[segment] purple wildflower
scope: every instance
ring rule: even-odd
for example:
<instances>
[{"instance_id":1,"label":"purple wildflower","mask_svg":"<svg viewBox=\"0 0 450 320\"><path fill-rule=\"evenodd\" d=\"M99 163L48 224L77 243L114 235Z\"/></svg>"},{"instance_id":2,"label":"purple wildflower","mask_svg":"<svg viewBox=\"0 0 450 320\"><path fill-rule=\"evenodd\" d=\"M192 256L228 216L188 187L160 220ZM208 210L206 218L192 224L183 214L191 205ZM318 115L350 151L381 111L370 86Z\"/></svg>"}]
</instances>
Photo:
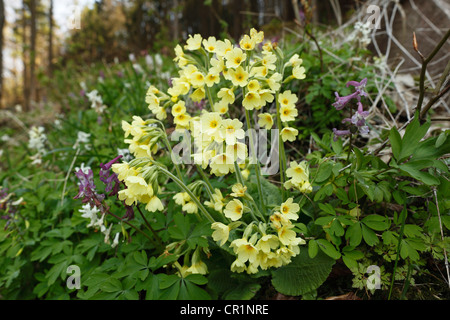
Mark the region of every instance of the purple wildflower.
<instances>
[{"instance_id":1,"label":"purple wildflower","mask_svg":"<svg viewBox=\"0 0 450 320\"><path fill-rule=\"evenodd\" d=\"M366 118L371 114L367 111L363 111L363 106L361 102L358 102L358 108L356 112L352 117L353 118L347 118L343 119L342 123L349 122L356 126L362 134L366 134L370 131L369 130L368 126L366 126Z\"/></svg>"},{"instance_id":2,"label":"purple wildflower","mask_svg":"<svg viewBox=\"0 0 450 320\"><path fill-rule=\"evenodd\" d=\"M105 192L106 191L107 192L111 191L112 192L108 195L110 196L115 195L119 192L119 188L120 182L118 179L117 174L109 172L113 164L123 157L124 156L120 155L105 164L100 164L100 171L99 175L102 182L106 184Z\"/></svg>"},{"instance_id":3,"label":"purple wildflower","mask_svg":"<svg viewBox=\"0 0 450 320\"><path fill-rule=\"evenodd\" d=\"M335 128L333 128L333 134L334 132L333 140L336 141L337 141L338 137L347 135L351 134L350 130L338 130Z\"/></svg>"},{"instance_id":4,"label":"purple wildflower","mask_svg":"<svg viewBox=\"0 0 450 320\"><path fill-rule=\"evenodd\" d=\"M357 92L359 96L363 96L366 97L369 95L364 91L367 83L367 78L365 78L359 82L355 81L351 81L347 82L346 87L353 86L356 88L356 94Z\"/></svg>"},{"instance_id":5,"label":"purple wildflower","mask_svg":"<svg viewBox=\"0 0 450 320\"><path fill-rule=\"evenodd\" d=\"M123 203L126 209L126 213L125 214L122 218L122 219L127 220L133 220L134 218L134 210L132 206L129 206L125 204L125 201L123 201Z\"/></svg>"},{"instance_id":6,"label":"purple wildflower","mask_svg":"<svg viewBox=\"0 0 450 320\"><path fill-rule=\"evenodd\" d=\"M95 190L96 188L93 179L93 170L89 169L88 173L84 173L81 169L75 174L79 180L79 193L73 199L82 199L82 203L90 203L92 207L96 206L97 207L101 206L101 200L102 202L105 196L102 194L97 194Z\"/></svg>"},{"instance_id":7,"label":"purple wildflower","mask_svg":"<svg viewBox=\"0 0 450 320\"><path fill-rule=\"evenodd\" d=\"M336 110L340 110L344 108L346 104L348 104L351 100L355 98L358 99L359 97L359 96L358 92L356 92L347 96L341 97L339 96L338 92L335 92L336 100L336 102L332 104L336 109Z\"/></svg>"}]
</instances>

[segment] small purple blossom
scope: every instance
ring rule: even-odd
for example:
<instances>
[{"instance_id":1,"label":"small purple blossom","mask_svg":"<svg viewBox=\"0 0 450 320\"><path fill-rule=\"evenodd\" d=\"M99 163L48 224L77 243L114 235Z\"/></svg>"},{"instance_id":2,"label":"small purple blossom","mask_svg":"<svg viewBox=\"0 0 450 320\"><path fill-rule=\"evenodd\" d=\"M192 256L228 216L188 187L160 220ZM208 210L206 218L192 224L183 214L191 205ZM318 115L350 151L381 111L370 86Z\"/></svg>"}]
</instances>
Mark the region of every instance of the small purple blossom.
<instances>
[{"instance_id":1,"label":"small purple blossom","mask_svg":"<svg viewBox=\"0 0 450 320\"><path fill-rule=\"evenodd\" d=\"M93 172L90 168L86 174L81 169L76 172L76 175L79 180L79 193L73 199L82 199L82 203L90 203L92 207L96 206L97 207L101 206L101 201L103 201L105 197L103 194L97 194L95 190L96 188L93 179Z\"/></svg>"},{"instance_id":2,"label":"small purple blossom","mask_svg":"<svg viewBox=\"0 0 450 320\"><path fill-rule=\"evenodd\" d=\"M369 95L364 91L367 83L367 78L365 78L359 82L355 81L351 81L347 82L346 87L353 86L356 88L356 94L357 92L359 96L363 96L366 97Z\"/></svg>"},{"instance_id":3,"label":"small purple blossom","mask_svg":"<svg viewBox=\"0 0 450 320\"><path fill-rule=\"evenodd\" d=\"M343 136L345 136L351 134L350 130L338 130L335 128L333 128L333 134L334 132L333 140L336 141L337 141L338 137Z\"/></svg>"},{"instance_id":4,"label":"small purple blossom","mask_svg":"<svg viewBox=\"0 0 450 320\"><path fill-rule=\"evenodd\" d=\"M365 87L367 83L367 78L365 78L359 82L355 81L351 81L347 82L346 87L352 86L355 87L355 92L347 96L341 97L335 92L336 97L336 101L332 105L338 110L342 109L353 99L357 99L357 110L351 118L347 118L343 119L342 123L348 122L355 126L361 134L365 134L369 133L369 128L366 124L366 119L369 115L369 112L363 110L363 105L361 102L361 97L367 97L368 95L365 91ZM336 140L338 136L350 134L350 130L338 130L335 128L333 129L334 135L334 139Z\"/></svg>"},{"instance_id":5,"label":"small purple blossom","mask_svg":"<svg viewBox=\"0 0 450 320\"><path fill-rule=\"evenodd\" d=\"M336 102L332 104L336 109L336 110L340 110L344 108L352 99L356 98L358 99L359 97L358 92L356 92L347 96L341 97L339 96L338 92L335 92L336 100Z\"/></svg>"},{"instance_id":6,"label":"small purple blossom","mask_svg":"<svg viewBox=\"0 0 450 320\"><path fill-rule=\"evenodd\" d=\"M99 175L102 182L106 184L105 192L112 192L108 195L110 196L115 195L119 192L119 188L120 182L118 179L117 174L109 172L113 164L123 157L124 156L120 155L105 164L100 164L100 171Z\"/></svg>"}]
</instances>

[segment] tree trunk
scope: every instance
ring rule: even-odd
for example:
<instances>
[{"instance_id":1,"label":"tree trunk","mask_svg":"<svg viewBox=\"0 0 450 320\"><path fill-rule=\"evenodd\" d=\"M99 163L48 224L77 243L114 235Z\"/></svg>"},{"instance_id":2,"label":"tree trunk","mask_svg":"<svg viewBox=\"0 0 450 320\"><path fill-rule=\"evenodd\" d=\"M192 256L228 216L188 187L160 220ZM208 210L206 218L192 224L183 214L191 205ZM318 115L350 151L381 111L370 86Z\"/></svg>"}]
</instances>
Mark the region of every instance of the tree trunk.
<instances>
[{"instance_id":1,"label":"tree trunk","mask_svg":"<svg viewBox=\"0 0 450 320\"><path fill-rule=\"evenodd\" d=\"M49 21L48 50L48 73L49 77L51 77L53 73L53 0L50 0L49 13L48 12L49 17Z\"/></svg>"},{"instance_id":2,"label":"tree trunk","mask_svg":"<svg viewBox=\"0 0 450 320\"><path fill-rule=\"evenodd\" d=\"M30 71L29 75L30 77L29 81L30 95L30 100L36 100L36 81L35 77L36 57L36 44L37 28L36 5L36 0L30 0L30 11L31 15L30 20L31 25L30 42Z\"/></svg>"},{"instance_id":3,"label":"tree trunk","mask_svg":"<svg viewBox=\"0 0 450 320\"><path fill-rule=\"evenodd\" d=\"M0 0L0 110L3 106L2 102L3 94L3 46L4 42L3 37L3 30L5 22L5 14L4 1Z\"/></svg>"},{"instance_id":4,"label":"tree trunk","mask_svg":"<svg viewBox=\"0 0 450 320\"><path fill-rule=\"evenodd\" d=\"M29 80L28 73L28 49L27 26L27 7L26 0L22 0L22 26L23 30L22 41L22 46L23 74L23 105L24 111L28 111L30 103L30 94L29 85L28 78Z\"/></svg>"}]
</instances>

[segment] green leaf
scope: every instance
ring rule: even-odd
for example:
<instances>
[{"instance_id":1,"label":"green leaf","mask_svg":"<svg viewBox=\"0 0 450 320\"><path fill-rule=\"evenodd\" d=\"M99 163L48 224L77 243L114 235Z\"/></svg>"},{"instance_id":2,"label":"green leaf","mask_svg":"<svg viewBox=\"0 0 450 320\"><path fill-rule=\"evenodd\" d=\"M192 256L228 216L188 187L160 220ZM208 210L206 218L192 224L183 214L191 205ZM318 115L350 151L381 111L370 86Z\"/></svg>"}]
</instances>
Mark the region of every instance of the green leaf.
<instances>
[{"instance_id":1,"label":"green leaf","mask_svg":"<svg viewBox=\"0 0 450 320\"><path fill-rule=\"evenodd\" d=\"M374 230L379 231L383 231L387 229L388 229L389 225L386 221L386 218L382 216L374 214L370 215L369 215L362 219L362 222L368 227Z\"/></svg>"},{"instance_id":2,"label":"green leaf","mask_svg":"<svg viewBox=\"0 0 450 320\"><path fill-rule=\"evenodd\" d=\"M332 258L336 260L340 258L341 256L341 254L336 250L335 246L328 241L324 239L319 239L317 240L316 240L319 247L323 252Z\"/></svg>"},{"instance_id":3,"label":"green leaf","mask_svg":"<svg viewBox=\"0 0 450 320\"><path fill-rule=\"evenodd\" d=\"M259 290L260 290L261 286L260 284L251 282L250 283L246 282L248 283L240 283L235 287L231 289L224 293L224 299L227 300L248 300L252 299Z\"/></svg>"},{"instance_id":4,"label":"green leaf","mask_svg":"<svg viewBox=\"0 0 450 320\"><path fill-rule=\"evenodd\" d=\"M396 128L397 127L393 127L390 132L389 137L389 139L394 158L397 160L399 159L400 151L401 153L402 142L401 137L399 133Z\"/></svg>"},{"instance_id":5,"label":"green leaf","mask_svg":"<svg viewBox=\"0 0 450 320\"><path fill-rule=\"evenodd\" d=\"M122 287L122 283L118 280L112 277L105 281L100 285L100 288L101 290L109 293L121 291L123 289Z\"/></svg>"},{"instance_id":6,"label":"green leaf","mask_svg":"<svg viewBox=\"0 0 450 320\"><path fill-rule=\"evenodd\" d=\"M364 240L369 246L373 246L379 242L377 236L374 231L370 229L366 226L363 224L361 225L362 229L362 235Z\"/></svg>"},{"instance_id":7,"label":"green leaf","mask_svg":"<svg viewBox=\"0 0 450 320\"><path fill-rule=\"evenodd\" d=\"M313 259L318 253L319 249L317 244L315 240L313 239L309 241L308 246L308 253L310 258Z\"/></svg>"},{"instance_id":8,"label":"green leaf","mask_svg":"<svg viewBox=\"0 0 450 320\"><path fill-rule=\"evenodd\" d=\"M314 182L319 183L323 182L329 178L332 173L333 165L331 162L325 162L320 165L320 166L316 176L314 180Z\"/></svg>"},{"instance_id":9,"label":"green leaf","mask_svg":"<svg viewBox=\"0 0 450 320\"><path fill-rule=\"evenodd\" d=\"M407 173L408 174L415 179L424 183L428 185L439 185L440 183L439 179L427 172L421 171L418 170L411 166L407 163L399 166L400 170Z\"/></svg>"},{"instance_id":10,"label":"green leaf","mask_svg":"<svg viewBox=\"0 0 450 320\"><path fill-rule=\"evenodd\" d=\"M361 226L360 222L356 222L348 228L345 235L345 239L349 240L349 242L350 246L355 247L356 247L361 243L362 239L362 233Z\"/></svg>"},{"instance_id":11,"label":"green leaf","mask_svg":"<svg viewBox=\"0 0 450 320\"><path fill-rule=\"evenodd\" d=\"M402 146L401 151L397 159L399 163L411 155L412 155L418 146L420 141L427 133L430 126L430 121L421 126L420 125L418 117L415 117L413 121L406 127L405 133L402 140Z\"/></svg>"},{"instance_id":12,"label":"green leaf","mask_svg":"<svg viewBox=\"0 0 450 320\"><path fill-rule=\"evenodd\" d=\"M296 296L305 294L319 288L328 277L335 262L335 260L320 252L313 258L310 258L306 250L301 250L299 255L293 258L291 263L285 266L279 268L272 272L272 283L276 290L281 293L287 295Z\"/></svg>"}]
</instances>

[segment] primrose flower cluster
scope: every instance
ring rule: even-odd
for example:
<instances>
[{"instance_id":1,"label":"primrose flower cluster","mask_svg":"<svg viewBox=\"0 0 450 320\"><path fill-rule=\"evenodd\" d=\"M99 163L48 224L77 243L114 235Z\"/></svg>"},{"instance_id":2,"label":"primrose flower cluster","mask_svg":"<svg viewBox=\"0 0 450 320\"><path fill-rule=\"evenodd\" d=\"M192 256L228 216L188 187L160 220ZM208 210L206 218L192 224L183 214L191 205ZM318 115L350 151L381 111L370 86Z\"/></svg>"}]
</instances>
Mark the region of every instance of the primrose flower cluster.
<instances>
[{"instance_id":1,"label":"primrose flower cluster","mask_svg":"<svg viewBox=\"0 0 450 320\"><path fill-rule=\"evenodd\" d=\"M212 238L222 247L226 245L237 257L231 267L231 271L252 273L288 264L300 251L300 245L305 243L294 231L293 221L297 220L300 208L293 198L283 199L283 203L266 204L261 192L259 162L251 157L254 153L252 140L256 137L250 132L257 123L260 129L269 130L276 126L272 133L278 135L281 145L287 141L295 141L299 131L289 125L299 116L296 106L299 97L290 90L282 90L283 84L306 77L302 59L296 54L287 59L275 43L264 41L264 33L251 29L250 34L243 36L238 45L234 45L228 39L218 40L214 37L203 38L197 34L188 38L185 45L176 45L174 61L179 69L178 74L172 78L168 90L163 91L150 84L145 100L154 117L146 120L134 115L131 123L122 120L125 140L134 159L112 164L111 168L125 188L117 192L119 199L129 206L143 204L148 212L164 211L165 206L160 196L165 188L162 175L172 180L180 187L180 191L173 195L172 200L181 207L182 212L195 215L199 220L208 220L213 230ZM176 133L187 133L194 150L189 154L201 178L187 185L179 165L174 162L174 173L157 161L158 157L166 150L172 157L173 153L164 123L173 124ZM284 164L286 180L281 187L307 193L312 191L307 163L292 161L289 168ZM221 189L212 187L209 179L235 174L236 180L229 194L223 194ZM194 251L191 266L179 266L180 272L187 269L191 273L206 273L206 266L200 259L200 250L198 246ZM247 190L251 171L257 175L259 198L258 204ZM284 151L280 146L280 160L286 162ZM239 116L245 114L245 125ZM250 142L248 147L244 140L248 137ZM237 113L239 118L231 117Z\"/></svg>"},{"instance_id":2,"label":"primrose flower cluster","mask_svg":"<svg viewBox=\"0 0 450 320\"><path fill-rule=\"evenodd\" d=\"M305 240L297 236L296 232L292 230L294 226L292 222L298 219L299 205L293 202L293 198L288 199L278 207L269 217L270 222L260 221L258 224L255 220L247 225L241 221L244 214L250 210L242 201L246 198L250 197L246 192L246 188L239 184L237 184L232 187L234 199L228 202L223 211L224 215L233 222L227 225L220 222L216 222L212 224L213 233L212 238L222 246L229 241L229 246L236 255L236 259L231 266L231 271L240 273L245 271L249 274L257 273L259 269L266 270L272 267L278 268L291 262L291 258L299 254L300 250L299 245L305 244ZM230 240L233 229L242 229L241 225L246 225L243 231L242 237Z\"/></svg>"}]
</instances>

